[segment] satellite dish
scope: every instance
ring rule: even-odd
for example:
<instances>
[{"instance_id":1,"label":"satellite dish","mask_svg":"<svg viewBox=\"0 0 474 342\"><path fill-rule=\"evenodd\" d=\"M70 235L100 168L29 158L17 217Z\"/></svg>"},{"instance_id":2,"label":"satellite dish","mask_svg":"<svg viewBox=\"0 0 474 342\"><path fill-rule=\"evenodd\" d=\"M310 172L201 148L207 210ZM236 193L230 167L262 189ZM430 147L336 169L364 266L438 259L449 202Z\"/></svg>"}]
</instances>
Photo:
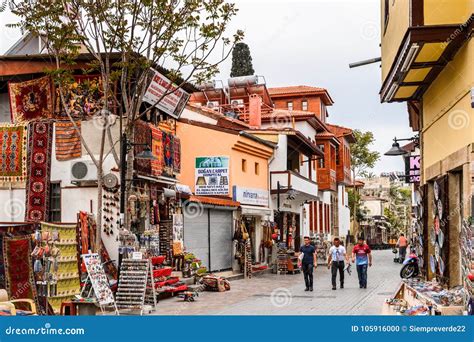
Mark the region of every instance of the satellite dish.
<instances>
[{"instance_id":1,"label":"satellite dish","mask_svg":"<svg viewBox=\"0 0 474 342\"><path fill-rule=\"evenodd\" d=\"M118 178L115 174L111 173L107 174L103 177L103 183L105 188L109 189L113 189L117 187L119 182Z\"/></svg>"}]
</instances>

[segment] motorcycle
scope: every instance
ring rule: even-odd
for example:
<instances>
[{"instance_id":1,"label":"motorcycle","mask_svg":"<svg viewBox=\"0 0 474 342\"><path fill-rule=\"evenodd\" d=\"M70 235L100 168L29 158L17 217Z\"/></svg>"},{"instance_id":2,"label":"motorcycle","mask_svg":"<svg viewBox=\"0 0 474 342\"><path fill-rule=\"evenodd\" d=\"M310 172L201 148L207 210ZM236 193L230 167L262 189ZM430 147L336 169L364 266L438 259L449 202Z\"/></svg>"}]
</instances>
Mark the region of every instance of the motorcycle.
<instances>
[{"instance_id":1,"label":"motorcycle","mask_svg":"<svg viewBox=\"0 0 474 342\"><path fill-rule=\"evenodd\" d=\"M400 272L400 277L404 279L412 278L418 276L419 274L419 269L418 258L416 254L415 253L411 253L406 260L403 261L403 266Z\"/></svg>"}]
</instances>

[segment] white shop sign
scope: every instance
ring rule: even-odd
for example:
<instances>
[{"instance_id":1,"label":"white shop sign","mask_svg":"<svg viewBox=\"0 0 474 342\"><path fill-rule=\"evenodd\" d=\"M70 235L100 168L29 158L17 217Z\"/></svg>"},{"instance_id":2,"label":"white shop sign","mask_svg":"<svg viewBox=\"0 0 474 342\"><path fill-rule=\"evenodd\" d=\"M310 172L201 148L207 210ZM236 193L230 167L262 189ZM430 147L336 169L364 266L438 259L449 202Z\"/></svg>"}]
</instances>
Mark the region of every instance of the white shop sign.
<instances>
[{"instance_id":1,"label":"white shop sign","mask_svg":"<svg viewBox=\"0 0 474 342\"><path fill-rule=\"evenodd\" d=\"M234 201L238 201L242 204L254 205L263 206L268 206L269 198L269 192L266 190L260 189L246 188L237 186L233 186L233 197Z\"/></svg>"}]
</instances>

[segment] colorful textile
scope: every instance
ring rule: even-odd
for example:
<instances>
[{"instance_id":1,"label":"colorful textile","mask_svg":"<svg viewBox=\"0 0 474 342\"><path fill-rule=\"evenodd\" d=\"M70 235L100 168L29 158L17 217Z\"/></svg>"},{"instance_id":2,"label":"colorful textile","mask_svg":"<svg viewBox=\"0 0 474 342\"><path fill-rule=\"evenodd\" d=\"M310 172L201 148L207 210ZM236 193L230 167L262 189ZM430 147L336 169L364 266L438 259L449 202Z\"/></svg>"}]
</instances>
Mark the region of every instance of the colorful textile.
<instances>
[{"instance_id":1,"label":"colorful textile","mask_svg":"<svg viewBox=\"0 0 474 342\"><path fill-rule=\"evenodd\" d=\"M6 183L10 184L15 183L22 183L26 180L27 162L27 126L24 125L0 124L0 147L1 151L0 156L0 183Z\"/></svg>"},{"instance_id":2,"label":"colorful textile","mask_svg":"<svg viewBox=\"0 0 474 342\"><path fill-rule=\"evenodd\" d=\"M55 123L55 141L56 161L64 161L82 157L82 151L80 135L74 127L73 123L70 121L59 121ZM81 126L81 121L76 121L76 124L80 132Z\"/></svg>"},{"instance_id":3,"label":"colorful textile","mask_svg":"<svg viewBox=\"0 0 474 342\"><path fill-rule=\"evenodd\" d=\"M164 161L164 170L167 174L171 175L172 174L173 164L173 135L168 133L163 132L163 139Z\"/></svg>"},{"instance_id":4,"label":"colorful textile","mask_svg":"<svg viewBox=\"0 0 474 342\"><path fill-rule=\"evenodd\" d=\"M53 104L51 86L51 82L50 77L47 76L40 78L23 82L14 83L9 82L9 90L12 120L15 123L25 123L37 119L51 118L53 110Z\"/></svg>"},{"instance_id":5,"label":"colorful textile","mask_svg":"<svg viewBox=\"0 0 474 342\"><path fill-rule=\"evenodd\" d=\"M139 145L134 146L135 156L144 150L146 146L142 144L145 144L151 147L151 133L152 135L151 129L149 125L143 121L137 121L134 127L134 143ZM135 158L135 169L140 173L147 175L151 175L151 161L137 158Z\"/></svg>"},{"instance_id":6,"label":"colorful textile","mask_svg":"<svg viewBox=\"0 0 474 342\"><path fill-rule=\"evenodd\" d=\"M31 237L29 234L28 236L12 237L11 238L5 237L3 241L3 246L6 280L6 289L10 299L17 299L28 298L37 301L37 294L34 282L34 278L32 266L31 251Z\"/></svg>"},{"instance_id":7,"label":"colorful textile","mask_svg":"<svg viewBox=\"0 0 474 342\"><path fill-rule=\"evenodd\" d=\"M56 230L58 232L60 240L54 244L56 244L60 251L58 259L58 270L56 275L57 283L57 295L48 298L50 304L55 312L59 312L61 302L73 298L75 295L80 293L80 281L79 277L77 245L79 243L77 240L76 225L54 224L41 222L41 232L49 231L51 237Z\"/></svg>"},{"instance_id":8,"label":"colorful textile","mask_svg":"<svg viewBox=\"0 0 474 342\"><path fill-rule=\"evenodd\" d=\"M176 173L180 173L181 167L181 159L180 152L181 154L180 144L180 140L176 135L173 140L173 172Z\"/></svg>"},{"instance_id":9,"label":"colorful textile","mask_svg":"<svg viewBox=\"0 0 474 342\"><path fill-rule=\"evenodd\" d=\"M152 137L151 148L153 155L158 159L151 161L151 174L154 176L160 176L163 171L163 162L164 164L163 158L164 154L163 149L163 134L161 130L157 127L151 124L150 125Z\"/></svg>"},{"instance_id":10,"label":"colorful textile","mask_svg":"<svg viewBox=\"0 0 474 342\"><path fill-rule=\"evenodd\" d=\"M75 75L73 82L64 86L64 93L66 105L72 117L80 119L87 118L92 116L103 108L105 103L103 94L102 79L100 75ZM63 105L62 101L57 101L56 110L60 118L68 118ZM57 96L60 99L59 89Z\"/></svg>"},{"instance_id":11,"label":"colorful textile","mask_svg":"<svg viewBox=\"0 0 474 342\"><path fill-rule=\"evenodd\" d=\"M26 190L26 215L25 220L28 222L37 222L48 219L49 199L50 176L51 160L52 130L52 123L48 121L34 121L29 124L28 164L28 176Z\"/></svg>"}]
</instances>

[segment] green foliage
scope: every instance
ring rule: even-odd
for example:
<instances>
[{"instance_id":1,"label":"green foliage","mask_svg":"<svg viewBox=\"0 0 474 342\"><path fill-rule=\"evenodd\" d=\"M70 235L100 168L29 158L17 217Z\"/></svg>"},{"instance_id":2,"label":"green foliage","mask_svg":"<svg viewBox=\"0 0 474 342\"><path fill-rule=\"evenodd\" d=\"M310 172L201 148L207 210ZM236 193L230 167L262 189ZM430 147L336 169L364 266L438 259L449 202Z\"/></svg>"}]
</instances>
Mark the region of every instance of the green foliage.
<instances>
[{"instance_id":1,"label":"green foliage","mask_svg":"<svg viewBox=\"0 0 474 342\"><path fill-rule=\"evenodd\" d=\"M375 140L372 132L368 131L364 132L360 130L354 130L353 133L356 139L355 143L351 144L351 166L353 173L354 177L366 175L369 169L374 167L376 163L380 158L379 152L370 150L370 145L372 145Z\"/></svg>"},{"instance_id":2,"label":"green foliage","mask_svg":"<svg viewBox=\"0 0 474 342\"><path fill-rule=\"evenodd\" d=\"M356 222L360 222L364 220L366 215L365 211L361 208L361 197L359 193L353 189L348 189L347 194L348 192L348 204L350 209L350 213L351 219L354 219L354 211L356 214Z\"/></svg>"},{"instance_id":3,"label":"green foliage","mask_svg":"<svg viewBox=\"0 0 474 342\"><path fill-rule=\"evenodd\" d=\"M254 71L252 63L252 59L248 45L242 42L236 44L233 50L232 55L232 66L230 76L233 77L245 76L254 75L255 71Z\"/></svg>"}]
</instances>

